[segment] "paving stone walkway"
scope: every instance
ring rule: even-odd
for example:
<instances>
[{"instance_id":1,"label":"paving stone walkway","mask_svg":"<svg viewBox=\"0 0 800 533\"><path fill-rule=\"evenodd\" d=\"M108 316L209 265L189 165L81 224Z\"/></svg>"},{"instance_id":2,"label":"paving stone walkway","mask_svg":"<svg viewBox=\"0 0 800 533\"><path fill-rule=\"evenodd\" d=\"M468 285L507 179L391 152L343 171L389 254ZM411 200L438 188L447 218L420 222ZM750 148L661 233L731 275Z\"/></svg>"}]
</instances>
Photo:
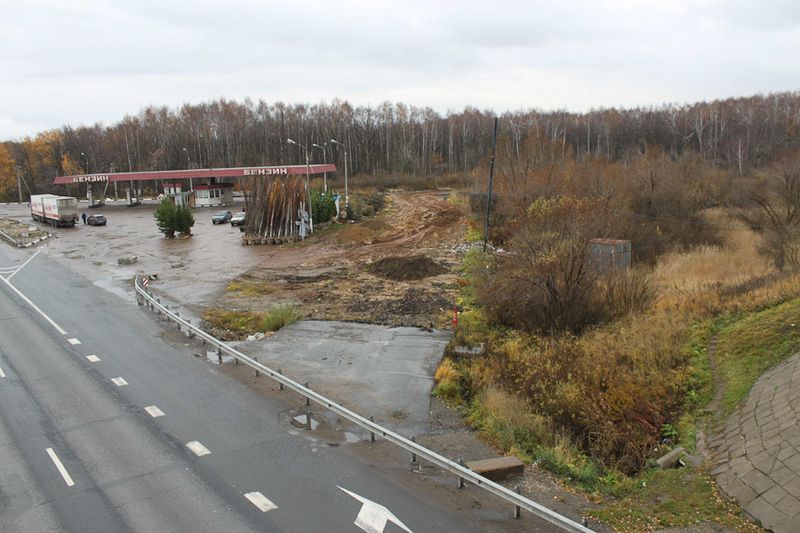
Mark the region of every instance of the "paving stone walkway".
<instances>
[{"instance_id":1,"label":"paving stone walkway","mask_svg":"<svg viewBox=\"0 0 800 533\"><path fill-rule=\"evenodd\" d=\"M716 468L712 472L722 491L730 497L735 498L745 511L765 528L780 533L800 533L800 354L796 354L765 374L756 382L747 399L728 419L722 432L710 444L715 453Z\"/></svg>"}]
</instances>

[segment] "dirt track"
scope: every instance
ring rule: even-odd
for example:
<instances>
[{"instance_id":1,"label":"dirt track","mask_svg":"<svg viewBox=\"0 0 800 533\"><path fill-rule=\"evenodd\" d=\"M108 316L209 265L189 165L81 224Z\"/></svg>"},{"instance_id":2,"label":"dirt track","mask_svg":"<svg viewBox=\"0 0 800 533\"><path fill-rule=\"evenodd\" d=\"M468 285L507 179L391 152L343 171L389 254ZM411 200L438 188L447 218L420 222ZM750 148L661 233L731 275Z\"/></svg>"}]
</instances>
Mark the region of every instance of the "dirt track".
<instances>
[{"instance_id":1,"label":"dirt track","mask_svg":"<svg viewBox=\"0 0 800 533\"><path fill-rule=\"evenodd\" d=\"M332 224L301 244L284 247L283 252L250 269L231 283L213 306L225 309L269 310L277 305L290 304L296 306L306 318L325 320L343 320L400 326L441 327L448 325L457 294L455 265L459 262L454 247L463 240L467 225L463 211L447 200L448 194L437 192L387 194L387 207L379 216L354 224ZM396 260L388 263L400 269L429 268L414 272L404 271L395 276L389 271L371 272L370 265L387 257ZM405 261L412 256L425 260Z\"/></svg>"}]
</instances>

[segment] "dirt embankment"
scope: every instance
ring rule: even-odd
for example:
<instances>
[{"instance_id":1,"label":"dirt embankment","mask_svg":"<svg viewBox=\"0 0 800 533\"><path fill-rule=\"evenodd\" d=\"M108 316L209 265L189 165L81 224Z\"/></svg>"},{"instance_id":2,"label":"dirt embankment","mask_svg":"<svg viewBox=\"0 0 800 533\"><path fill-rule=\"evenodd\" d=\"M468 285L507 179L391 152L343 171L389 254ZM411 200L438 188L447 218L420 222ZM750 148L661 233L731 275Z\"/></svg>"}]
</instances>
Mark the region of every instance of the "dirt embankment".
<instances>
[{"instance_id":1,"label":"dirt embankment","mask_svg":"<svg viewBox=\"0 0 800 533\"><path fill-rule=\"evenodd\" d=\"M467 228L466 217L462 210L448 201L448 193L428 192L407 193L394 192L387 195L387 208L377 217L352 224L335 224L323 229L302 244L288 246L271 260L250 270L230 283L215 306L233 310L267 311L275 306L289 304L296 306L306 318L364 322L397 326L443 327L449 324L451 310L457 298L456 270L459 260L454 249L463 239Z\"/></svg>"}]
</instances>

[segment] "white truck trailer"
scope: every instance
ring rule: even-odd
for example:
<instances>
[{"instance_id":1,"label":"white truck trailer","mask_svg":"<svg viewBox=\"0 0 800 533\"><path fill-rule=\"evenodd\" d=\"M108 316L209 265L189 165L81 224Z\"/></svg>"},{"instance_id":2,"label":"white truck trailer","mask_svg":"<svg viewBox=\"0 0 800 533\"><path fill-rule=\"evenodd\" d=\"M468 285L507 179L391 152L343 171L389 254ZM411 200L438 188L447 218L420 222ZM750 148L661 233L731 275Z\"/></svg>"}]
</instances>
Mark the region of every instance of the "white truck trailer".
<instances>
[{"instance_id":1,"label":"white truck trailer","mask_svg":"<svg viewBox=\"0 0 800 533\"><path fill-rule=\"evenodd\" d=\"M30 201L31 215L33 220L47 223L57 227L66 226L73 227L78 219L77 208L77 197L59 196L51 194L41 194L39 195L30 195Z\"/></svg>"}]
</instances>

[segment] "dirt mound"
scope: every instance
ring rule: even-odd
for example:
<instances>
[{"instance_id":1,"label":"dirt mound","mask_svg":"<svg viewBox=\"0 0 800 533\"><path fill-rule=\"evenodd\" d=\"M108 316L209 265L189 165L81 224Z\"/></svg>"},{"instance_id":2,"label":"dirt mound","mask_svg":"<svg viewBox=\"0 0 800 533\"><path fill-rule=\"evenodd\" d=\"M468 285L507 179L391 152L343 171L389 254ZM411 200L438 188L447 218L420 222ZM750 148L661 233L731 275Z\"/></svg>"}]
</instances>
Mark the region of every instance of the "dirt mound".
<instances>
[{"instance_id":1,"label":"dirt mound","mask_svg":"<svg viewBox=\"0 0 800 533\"><path fill-rule=\"evenodd\" d=\"M392 280L401 281L417 280L442 274L448 272L447 268L429 258L423 255L417 255L405 257L397 256L384 258L367 266L367 270L372 273Z\"/></svg>"}]
</instances>

